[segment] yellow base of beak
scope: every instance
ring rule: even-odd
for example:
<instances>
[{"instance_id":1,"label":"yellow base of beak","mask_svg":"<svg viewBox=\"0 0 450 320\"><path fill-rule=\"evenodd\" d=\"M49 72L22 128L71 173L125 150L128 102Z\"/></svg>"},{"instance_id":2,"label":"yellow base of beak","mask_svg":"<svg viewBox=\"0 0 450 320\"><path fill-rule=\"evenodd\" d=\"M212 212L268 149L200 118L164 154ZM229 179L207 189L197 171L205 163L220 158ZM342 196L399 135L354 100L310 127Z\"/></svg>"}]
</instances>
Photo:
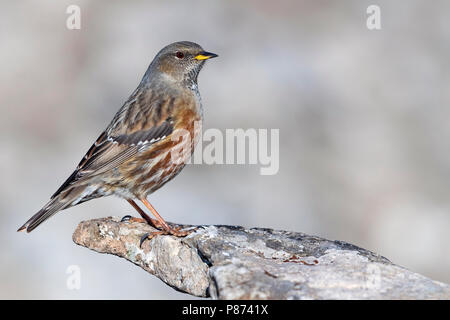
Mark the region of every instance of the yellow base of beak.
<instances>
[{"instance_id":1,"label":"yellow base of beak","mask_svg":"<svg viewBox=\"0 0 450 320\"><path fill-rule=\"evenodd\" d=\"M205 60L216 57L219 55L213 53L207 52L203 52L194 57L197 60Z\"/></svg>"}]
</instances>

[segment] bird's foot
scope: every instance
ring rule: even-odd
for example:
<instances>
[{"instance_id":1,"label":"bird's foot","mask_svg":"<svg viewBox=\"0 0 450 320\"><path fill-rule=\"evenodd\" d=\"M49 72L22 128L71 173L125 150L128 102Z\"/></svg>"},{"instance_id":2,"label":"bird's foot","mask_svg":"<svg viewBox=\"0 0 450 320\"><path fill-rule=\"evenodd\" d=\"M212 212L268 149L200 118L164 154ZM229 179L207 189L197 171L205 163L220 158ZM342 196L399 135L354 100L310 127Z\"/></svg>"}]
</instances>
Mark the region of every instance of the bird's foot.
<instances>
[{"instance_id":1,"label":"bird's foot","mask_svg":"<svg viewBox=\"0 0 450 320\"><path fill-rule=\"evenodd\" d=\"M184 237L196 231L197 229L198 228L194 228L187 230L182 230L182 227L175 227L177 228L172 228L166 232L168 232L168 234L178 237Z\"/></svg>"},{"instance_id":2,"label":"bird's foot","mask_svg":"<svg viewBox=\"0 0 450 320\"><path fill-rule=\"evenodd\" d=\"M140 241L140 248L142 248L142 244L147 240L150 240L156 236L161 235L172 235L178 237L184 237L196 231L198 229L196 228L195 228L187 230L182 230L181 231L182 227L177 227L175 228L171 228L168 230L161 230L144 234L141 238Z\"/></svg>"},{"instance_id":3,"label":"bird's foot","mask_svg":"<svg viewBox=\"0 0 450 320\"><path fill-rule=\"evenodd\" d=\"M125 215L121 220L121 222L130 222L145 223L150 225L157 229L163 229L163 226L158 220L150 218L150 222L146 220L147 219L133 217L129 215Z\"/></svg>"}]
</instances>

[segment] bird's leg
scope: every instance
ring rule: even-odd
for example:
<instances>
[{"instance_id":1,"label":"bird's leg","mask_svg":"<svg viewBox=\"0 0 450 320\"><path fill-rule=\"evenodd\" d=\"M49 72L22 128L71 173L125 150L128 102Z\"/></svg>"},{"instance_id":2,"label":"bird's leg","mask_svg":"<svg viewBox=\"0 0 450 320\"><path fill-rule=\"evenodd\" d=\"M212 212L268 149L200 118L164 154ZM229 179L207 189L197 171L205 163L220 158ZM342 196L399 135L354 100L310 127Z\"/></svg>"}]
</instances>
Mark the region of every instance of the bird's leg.
<instances>
[{"instance_id":1,"label":"bird's leg","mask_svg":"<svg viewBox=\"0 0 450 320\"><path fill-rule=\"evenodd\" d=\"M158 229L162 229L164 228L161 223L157 220L152 218L145 213L136 203L136 202L130 199L126 199L135 209L142 217L143 219L126 216L122 218L122 221L130 221L134 222L147 223Z\"/></svg>"},{"instance_id":2,"label":"bird's leg","mask_svg":"<svg viewBox=\"0 0 450 320\"><path fill-rule=\"evenodd\" d=\"M182 237L186 236L192 232L194 231L192 230L184 231L180 231L181 227L177 228L171 228L153 207L148 201L148 200L144 198L145 199L141 199L141 201L152 213L155 216L162 227L167 233L168 234L173 235L178 237Z\"/></svg>"},{"instance_id":3,"label":"bird's leg","mask_svg":"<svg viewBox=\"0 0 450 320\"><path fill-rule=\"evenodd\" d=\"M157 222L163 230L158 231L149 233L146 233L141 237L139 246L141 247L145 240L149 240L158 235L173 235L178 237L182 237L186 236L196 230L195 229L183 231L180 231L182 227L175 228L171 228L148 201L145 199L141 199L141 201L153 214L157 218ZM148 217L153 221L155 220ZM147 217L149 216L144 213ZM137 207L136 203L132 202L136 205Z\"/></svg>"}]
</instances>

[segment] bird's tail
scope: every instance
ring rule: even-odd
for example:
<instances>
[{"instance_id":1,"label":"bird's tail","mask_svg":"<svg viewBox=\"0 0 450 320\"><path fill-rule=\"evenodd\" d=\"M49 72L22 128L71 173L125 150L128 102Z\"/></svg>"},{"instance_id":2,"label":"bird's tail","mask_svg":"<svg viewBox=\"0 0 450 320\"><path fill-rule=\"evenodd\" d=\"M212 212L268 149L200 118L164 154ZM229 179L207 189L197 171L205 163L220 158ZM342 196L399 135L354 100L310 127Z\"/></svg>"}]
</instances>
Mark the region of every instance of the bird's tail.
<instances>
[{"instance_id":1,"label":"bird's tail","mask_svg":"<svg viewBox=\"0 0 450 320\"><path fill-rule=\"evenodd\" d=\"M74 200L79 196L79 192L72 192L76 190L72 190L58 195L53 198L40 210L27 221L24 225L20 227L17 231L25 231L30 232L43 222L58 212L69 207L73 205Z\"/></svg>"}]
</instances>

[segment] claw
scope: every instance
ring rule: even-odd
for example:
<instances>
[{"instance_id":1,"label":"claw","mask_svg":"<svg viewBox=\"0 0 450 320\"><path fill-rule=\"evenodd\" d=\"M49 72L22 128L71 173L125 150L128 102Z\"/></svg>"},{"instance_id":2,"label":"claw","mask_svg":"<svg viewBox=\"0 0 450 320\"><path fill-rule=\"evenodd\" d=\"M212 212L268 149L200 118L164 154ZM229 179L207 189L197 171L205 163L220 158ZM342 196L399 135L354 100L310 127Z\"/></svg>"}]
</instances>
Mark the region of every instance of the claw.
<instances>
[{"instance_id":1,"label":"claw","mask_svg":"<svg viewBox=\"0 0 450 320\"><path fill-rule=\"evenodd\" d=\"M130 215L125 215L121 220L121 222L127 222L133 217Z\"/></svg>"},{"instance_id":2,"label":"claw","mask_svg":"<svg viewBox=\"0 0 450 320\"><path fill-rule=\"evenodd\" d=\"M154 237L158 235L167 235L168 233L169 232L162 230L164 231L159 231L148 233L146 233L141 237L140 242L140 248L142 248L142 245L147 239L150 240Z\"/></svg>"},{"instance_id":3,"label":"claw","mask_svg":"<svg viewBox=\"0 0 450 320\"><path fill-rule=\"evenodd\" d=\"M134 217L129 215L124 216L121 220L121 222L136 223L147 223L146 220L139 218Z\"/></svg>"},{"instance_id":4,"label":"claw","mask_svg":"<svg viewBox=\"0 0 450 320\"><path fill-rule=\"evenodd\" d=\"M142 248L142 245L145 240L147 240L150 234L148 233L146 233L141 237L139 247Z\"/></svg>"}]
</instances>

